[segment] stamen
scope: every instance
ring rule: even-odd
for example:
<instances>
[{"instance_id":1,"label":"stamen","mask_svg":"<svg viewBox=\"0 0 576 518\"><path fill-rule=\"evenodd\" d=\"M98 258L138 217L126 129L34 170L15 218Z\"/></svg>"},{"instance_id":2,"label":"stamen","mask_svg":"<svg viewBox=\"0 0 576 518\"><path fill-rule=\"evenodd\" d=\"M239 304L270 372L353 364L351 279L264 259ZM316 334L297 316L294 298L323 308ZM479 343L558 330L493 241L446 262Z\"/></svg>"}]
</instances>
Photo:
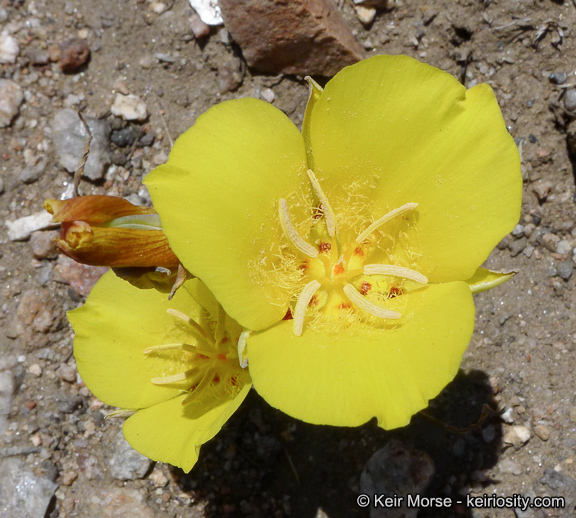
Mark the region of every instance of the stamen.
<instances>
[{"instance_id":1,"label":"stamen","mask_svg":"<svg viewBox=\"0 0 576 518\"><path fill-rule=\"evenodd\" d=\"M306 309L316 291L320 288L321 284L318 280L313 280L306 285L299 296L296 305L293 317L293 331L296 336L301 336L303 331L304 320Z\"/></svg>"},{"instance_id":2,"label":"stamen","mask_svg":"<svg viewBox=\"0 0 576 518\"><path fill-rule=\"evenodd\" d=\"M374 222L364 231L356 238L356 243L361 243L373 232L387 222L411 210L415 209L419 205L416 203L408 203L400 207L391 211Z\"/></svg>"},{"instance_id":3,"label":"stamen","mask_svg":"<svg viewBox=\"0 0 576 518\"><path fill-rule=\"evenodd\" d=\"M301 252L309 257L314 258L318 257L319 253L317 249L302 238L292 223L288 209L287 201L283 198L279 200L279 217L282 228L284 232L293 245Z\"/></svg>"},{"instance_id":4,"label":"stamen","mask_svg":"<svg viewBox=\"0 0 576 518\"><path fill-rule=\"evenodd\" d=\"M189 395L182 401L182 405L184 406L189 404L197 398L205 388L208 385L213 381L216 372L214 368L208 368L205 373L198 385L192 389Z\"/></svg>"},{"instance_id":5,"label":"stamen","mask_svg":"<svg viewBox=\"0 0 576 518\"><path fill-rule=\"evenodd\" d=\"M248 330L244 330L240 335L237 346L238 348L238 359L241 367L245 369L248 365L248 358L246 349L247 343L247 339L252 332Z\"/></svg>"},{"instance_id":6,"label":"stamen","mask_svg":"<svg viewBox=\"0 0 576 518\"><path fill-rule=\"evenodd\" d=\"M414 270L407 268L393 265L373 264L366 264L363 269L363 273L366 275L389 275L412 280L421 284L428 284L428 278L422 274Z\"/></svg>"},{"instance_id":7,"label":"stamen","mask_svg":"<svg viewBox=\"0 0 576 518\"><path fill-rule=\"evenodd\" d=\"M156 377L151 379L151 382L157 385L164 385L182 382L192 378L194 374L198 371L198 367L194 367L194 368L187 371L169 376L161 377Z\"/></svg>"},{"instance_id":8,"label":"stamen","mask_svg":"<svg viewBox=\"0 0 576 518\"><path fill-rule=\"evenodd\" d=\"M158 352L168 350L180 350L192 353L197 353L197 348L192 345L183 343L170 343L172 344L167 344L149 347L144 350L143 354L147 355Z\"/></svg>"},{"instance_id":9,"label":"stamen","mask_svg":"<svg viewBox=\"0 0 576 518\"><path fill-rule=\"evenodd\" d=\"M208 334L197 322L187 315L173 308L169 308L165 311L169 314L184 321L192 327L192 333L198 340L205 341L213 345L215 344L213 337Z\"/></svg>"},{"instance_id":10,"label":"stamen","mask_svg":"<svg viewBox=\"0 0 576 518\"><path fill-rule=\"evenodd\" d=\"M313 187L322 205L326 222L328 233L330 237L334 237L336 233L336 221L334 212L330 205L330 204L326 195L322 189L318 180L314 173L311 169L308 169L307 172Z\"/></svg>"},{"instance_id":11,"label":"stamen","mask_svg":"<svg viewBox=\"0 0 576 518\"><path fill-rule=\"evenodd\" d=\"M399 319L402 315L398 312L383 308L369 301L357 291L355 287L351 284L347 284L342 288L349 300L361 309L377 317L385 319Z\"/></svg>"}]
</instances>

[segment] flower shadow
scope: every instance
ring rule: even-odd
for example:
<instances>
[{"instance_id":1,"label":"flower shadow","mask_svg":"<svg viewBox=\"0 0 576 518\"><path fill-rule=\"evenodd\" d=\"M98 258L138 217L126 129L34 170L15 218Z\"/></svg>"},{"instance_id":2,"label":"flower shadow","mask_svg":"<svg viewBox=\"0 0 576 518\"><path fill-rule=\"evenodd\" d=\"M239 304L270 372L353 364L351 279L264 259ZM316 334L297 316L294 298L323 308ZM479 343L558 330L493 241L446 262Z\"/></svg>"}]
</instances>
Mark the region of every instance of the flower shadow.
<instances>
[{"instance_id":1,"label":"flower shadow","mask_svg":"<svg viewBox=\"0 0 576 518\"><path fill-rule=\"evenodd\" d=\"M356 506L356 498L360 490L360 474L373 453L395 438L409 447L425 452L434 460L436 471L424 496L457 498L473 490L478 491L490 483L488 472L496 463L501 446L501 419L494 414L466 433L458 433L450 428L465 428L479 421L484 405L497 409L487 375L479 370L460 374L426 409L426 415L418 414L407 427L389 432L378 428L374 420L358 428L343 428L311 425L291 418L269 406L253 391L215 439L203 446L198 464L188 476L175 468L175 474L182 490L191 493L206 517L237 516L291 516L306 517L327 516L331 518L368 517L369 511ZM471 510L460 506L447 509L421 509L419 518L449 516L472 517ZM320 508L326 515L319 514Z\"/></svg>"}]
</instances>

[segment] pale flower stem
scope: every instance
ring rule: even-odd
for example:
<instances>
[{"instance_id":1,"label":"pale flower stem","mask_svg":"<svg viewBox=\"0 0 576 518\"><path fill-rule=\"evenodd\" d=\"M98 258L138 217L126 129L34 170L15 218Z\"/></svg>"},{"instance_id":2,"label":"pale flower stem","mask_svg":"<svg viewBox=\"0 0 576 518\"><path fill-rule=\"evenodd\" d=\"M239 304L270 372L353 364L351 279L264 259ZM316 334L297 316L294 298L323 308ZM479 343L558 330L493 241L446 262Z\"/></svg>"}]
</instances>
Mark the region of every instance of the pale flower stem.
<instances>
[{"instance_id":1,"label":"pale flower stem","mask_svg":"<svg viewBox=\"0 0 576 518\"><path fill-rule=\"evenodd\" d=\"M303 331L304 319L306 310L315 292L320 288L321 284L318 280L313 280L306 285L299 296L296 305L293 317L293 331L296 336L301 336Z\"/></svg>"},{"instance_id":2,"label":"pale flower stem","mask_svg":"<svg viewBox=\"0 0 576 518\"><path fill-rule=\"evenodd\" d=\"M328 233L330 237L334 237L337 231L335 214L330 204L326 195L322 189L318 180L314 173L311 169L308 169L307 172L313 187L322 205Z\"/></svg>"},{"instance_id":3,"label":"pale flower stem","mask_svg":"<svg viewBox=\"0 0 576 518\"><path fill-rule=\"evenodd\" d=\"M288 209L287 201L282 197L279 201L279 218L283 231L290 241L300 252L309 257L314 258L318 257L319 253L317 249L302 238L292 223Z\"/></svg>"},{"instance_id":4,"label":"pale flower stem","mask_svg":"<svg viewBox=\"0 0 576 518\"><path fill-rule=\"evenodd\" d=\"M374 264L368 264L363 267L363 273L366 275L387 275L399 277L415 281L421 284L428 284L428 278L422 274L409 268L392 265Z\"/></svg>"},{"instance_id":5,"label":"pale flower stem","mask_svg":"<svg viewBox=\"0 0 576 518\"><path fill-rule=\"evenodd\" d=\"M391 211L374 222L356 238L356 243L362 243L370 234L389 221L407 212L415 209L419 205L416 203L408 203L404 205Z\"/></svg>"},{"instance_id":6,"label":"pale flower stem","mask_svg":"<svg viewBox=\"0 0 576 518\"><path fill-rule=\"evenodd\" d=\"M180 319L190 325L193 331L192 333L197 339L205 341L214 346L214 341L212 337L195 321L191 318L185 314L173 308L170 308L166 310L168 314Z\"/></svg>"},{"instance_id":7,"label":"pale flower stem","mask_svg":"<svg viewBox=\"0 0 576 518\"><path fill-rule=\"evenodd\" d=\"M377 317L384 319L397 319L401 318L401 314L397 312L379 306L369 301L357 291L355 287L348 283L343 287L343 291L353 304L354 304L359 308Z\"/></svg>"}]
</instances>

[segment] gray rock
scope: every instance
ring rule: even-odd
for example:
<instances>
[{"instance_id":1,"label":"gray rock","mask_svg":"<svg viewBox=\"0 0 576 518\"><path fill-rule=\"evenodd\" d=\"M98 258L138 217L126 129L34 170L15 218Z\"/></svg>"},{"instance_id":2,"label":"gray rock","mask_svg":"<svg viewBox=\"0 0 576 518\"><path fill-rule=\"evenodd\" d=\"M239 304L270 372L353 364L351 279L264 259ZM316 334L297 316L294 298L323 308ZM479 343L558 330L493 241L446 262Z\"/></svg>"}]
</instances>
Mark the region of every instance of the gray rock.
<instances>
[{"instance_id":1,"label":"gray rock","mask_svg":"<svg viewBox=\"0 0 576 518\"><path fill-rule=\"evenodd\" d=\"M133 480L143 478L150 468L152 461L143 455L134 450L124 438L122 432L119 432L111 445L111 452L108 461L111 475L118 480Z\"/></svg>"},{"instance_id":2,"label":"gray rock","mask_svg":"<svg viewBox=\"0 0 576 518\"><path fill-rule=\"evenodd\" d=\"M576 89L570 89L565 92L564 99L564 106L567 111L573 114L576 110Z\"/></svg>"},{"instance_id":3,"label":"gray rock","mask_svg":"<svg viewBox=\"0 0 576 518\"><path fill-rule=\"evenodd\" d=\"M550 76L549 78L552 83L560 85L566 83L567 79L567 74L564 72L553 72Z\"/></svg>"},{"instance_id":4,"label":"gray rock","mask_svg":"<svg viewBox=\"0 0 576 518\"><path fill-rule=\"evenodd\" d=\"M369 495L377 495L381 494L403 496L403 506L393 508L371 507L370 518L416 518L419 508L407 508L406 495L423 494L435 472L435 468L432 459L424 452L407 447L399 441L392 440L383 448L375 452L366 465L360 479L360 492Z\"/></svg>"},{"instance_id":5,"label":"gray rock","mask_svg":"<svg viewBox=\"0 0 576 518\"><path fill-rule=\"evenodd\" d=\"M14 380L12 372L8 370L0 371L0 435L4 435L7 430L8 418L11 408L15 386Z\"/></svg>"},{"instance_id":6,"label":"gray rock","mask_svg":"<svg viewBox=\"0 0 576 518\"><path fill-rule=\"evenodd\" d=\"M519 254L524 250L528 243L527 237L523 237L510 243L509 248L513 257Z\"/></svg>"},{"instance_id":7,"label":"gray rock","mask_svg":"<svg viewBox=\"0 0 576 518\"><path fill-rule=\"evenodd\" d=\"M20 179L23 183L28 184L36 182L41 177L45 170L47 162L45 159L39 161L36 165L27 167L22 170L20 174Z\"/></svg>"},{"instance_id":8,"label":"gray rock","mask_svg":"<svg viewBox=\"0 0 576 518\"><path fill-rule=\"evenodd\" d=\"M20 459L10 458L0 462L0 508L3 516L15 518L43 518L58 486L57 484L44 477L37 477L30 471L26 469L24 464Z\"/></svg>"},{"instance_id":9,"label":"gray rock","mask_svg":"<svg viewBox=\"0 0 576 518\"><path fill-rule=\"evenodd\" d=\"M574 266L574 262L570 259L566 259L558 264L556 268L559 276L564 280L569 280L572 275Z\"/></svg>"},{"instance_id":10,"label":"gray rock","mask_svg":"<svg viewBox=\"0 0 576 518\"><path fill-rule=\"evenodd\" d=\"M70 172L75 172L83 155L85 144L88 137L87 133L76 112L71 109L64 109L57 112L52 122L53 138L59 160L62 166ZM106 123L95 119L85 118L93 135L89 157L85 166L84 175L91 180L98 180L103 178L107 169L111 162L109 147L110 126Z\"/></svg>"},{"instance_id":11,"label":"gray rock","mask_svg":"<svg viewBox=\"0 0 576 518\"><path fill-rule=\"evenodd\" d=\"M9 126L11 122L19 112L19 108L24 99L24 95L19 85L13 81L5 79L0 79L0 128Z\"/></svg>"}]
</instances>

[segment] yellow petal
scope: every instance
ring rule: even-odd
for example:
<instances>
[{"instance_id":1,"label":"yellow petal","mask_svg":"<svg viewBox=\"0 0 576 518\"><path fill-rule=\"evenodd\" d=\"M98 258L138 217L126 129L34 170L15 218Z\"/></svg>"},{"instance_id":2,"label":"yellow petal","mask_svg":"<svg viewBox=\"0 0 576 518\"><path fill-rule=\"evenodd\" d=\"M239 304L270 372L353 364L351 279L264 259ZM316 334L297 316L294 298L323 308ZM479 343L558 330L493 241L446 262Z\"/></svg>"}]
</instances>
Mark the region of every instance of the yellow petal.
<instances>
[{"instance_id":1,"label":"yellow petal","mask_svg":"<svg viewBox=\"0 0 576 518\"><path fill-rule=\"evenodd\" d=\"M132 409L143 408L172 398L180 393L181 389L154 385L151 378L176 374L190 368L187 362L161 355L146 355L142 353L148 347L191 340L184 327L174 316L165 312L170 307L191 316L198 316L200 308L186 289L179 290L171 301L167 301L167 295L153 290L140 290L108 271L95 285L85 305L68 313L68 317L75 331L74 352L79 373L87 386L99 399L109 405ZM187 282L200 282L195 279Z\"/></svg>"},{"instance_id":2,"label":"yellow petal","mask_svg":"<svg viewBox=\"0 0 576 518\"><path fill-rule=\"evenodd\" d=\"M277 205L279 199L297 190L306 179L306 159L302 135L284 114L267 103L251 99L241 99L222 103L212 108L198 119L195 125L176 141L167 164L156 169L146 179L154 204L161 216L163 227L172 248L188 271L203 280L229 315L245 327L260 330L281 319L286 311L291 293L273 283L258 280L261 256L279 245ZM261 267L272 269L273 265L265 265Z\"/></svg>"},{"instance_id":3,"label":"yellow petal","mask_svg":"<svg viewBox=\"0 0 576 518\"><path fill-rule=\"evenodd\" d=\"M376 416L380 426L388 430L408 424L412 415L424 408L454 378L473 331L475 311L470 290L464 281L432 286L396 298L405 298L406 305L404 315L396 328L380 329L355 324L343 333L318 332L308 326L300 338L292 334L292 321L286 321L248 338L248 358L254 387L269 404L296 418L312 423L341 426L357 426Z\"/></svg>"},{"instance_id":4,"label":"yellow petal","mask_svg":"<svg viewBox=\"0 0 576 518\"><path fill-rule=\"evenodd\" d=\"M478 268L475 274L471 278L466 281L469 286L471 291L473 294L489 290L506 282L516 275L517 271L495 271L482 268Z\"/></svg>"},{"instance_id":5,"label":"yellow petal","mask_svg":"<svg viewBox=\"0 0 576 518\"><path fill-rule=\"evenodd\" d=\"M417 203L416 222L406 237L414 254L420 255L419 264L432 283L469 279L502 237L514 227L520 215L522 183L518 150L507 130L492 90L485 83L467 90L451 75L406 56L377 56L344 69L327 84L312 113L310 125L310 137L313 155L312 166L336 212L348 203L339 190L354 185L356 195L366 195L372 202L369 208L372 218L377 219L388 212L407 203Z\"/></svg>"},{"instance_id":6,"label":"yellow petal","mask_svg":"<svg viewBox=\"0 0 576 518\"><path fill-rule=\"evenodd\" d=\"M199 417L189 415L188 407L182 405L185 394L170 400L139 411L124 423L123 432L126 439L136 450L153 460L169 463L182 468L185 472L189 472L197 461L200 446L215 436L224 424L237 409L245 398L250 389L250 385L246 385L236 397L210 410Z\"/></svg>"}]
</instances>

